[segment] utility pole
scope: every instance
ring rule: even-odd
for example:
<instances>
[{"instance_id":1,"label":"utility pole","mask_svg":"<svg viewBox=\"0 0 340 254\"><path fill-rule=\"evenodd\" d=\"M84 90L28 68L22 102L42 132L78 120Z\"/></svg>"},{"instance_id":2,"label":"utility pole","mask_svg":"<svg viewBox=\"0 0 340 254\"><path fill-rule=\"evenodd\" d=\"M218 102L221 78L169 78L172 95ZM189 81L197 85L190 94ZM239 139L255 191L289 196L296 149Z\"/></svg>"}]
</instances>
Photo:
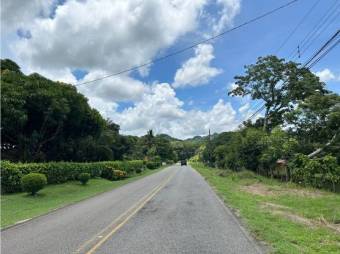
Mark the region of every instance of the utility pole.
<instances>
[{"instance_id":1,"label":"utility pole","mask_svg":"<svg viewBox=\"0 0 340 254\"><path fill-rule=\"evenodd\" d=\"M211 166L212 166L212 159L211 161L212 157L211 144L211 133L209 128L208 141L208 165Z\"/></svg>"}]
</instances>

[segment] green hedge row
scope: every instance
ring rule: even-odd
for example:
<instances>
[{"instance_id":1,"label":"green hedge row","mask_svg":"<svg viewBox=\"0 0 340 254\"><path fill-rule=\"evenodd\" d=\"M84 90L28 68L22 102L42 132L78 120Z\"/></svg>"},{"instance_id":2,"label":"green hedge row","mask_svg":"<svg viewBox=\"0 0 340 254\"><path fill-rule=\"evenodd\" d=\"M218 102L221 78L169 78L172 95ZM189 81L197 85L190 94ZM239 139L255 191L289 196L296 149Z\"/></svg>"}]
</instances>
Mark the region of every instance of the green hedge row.
<instances>
[{"instance_id":1,"label":"green hedge row","mask_svg":"<svg viewBox=\"0 0 340 254\"><path fill-rule=\"evenodd\" d=\"M126 176L139 171L144 167L144 162L141 160L137 160L133 161L117 161L95 162L84 163L68 162L59 162L37 163L12 163L8 161L1 161L1 184L3 193L12 193L21 191L21 177L29 173L41 173L46 175L48 183L51 184L62 183L71 180L76 180L81 173L89 173L93 177L98 177L102 176L102 172L109 168L119 170L126 172Z\"/></svg>"}]
</instances>

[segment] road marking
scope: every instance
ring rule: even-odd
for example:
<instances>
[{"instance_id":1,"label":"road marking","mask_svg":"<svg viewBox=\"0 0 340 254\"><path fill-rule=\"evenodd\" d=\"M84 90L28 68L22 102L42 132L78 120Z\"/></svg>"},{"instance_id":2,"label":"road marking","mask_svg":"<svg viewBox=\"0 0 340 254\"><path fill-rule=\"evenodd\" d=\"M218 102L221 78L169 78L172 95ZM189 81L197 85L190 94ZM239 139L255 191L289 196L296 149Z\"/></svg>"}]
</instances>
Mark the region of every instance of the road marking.
<instances>
[{"instance_id":1,"label":"road marking","mask_svg":"<svg viewBox=\"0 0 340 254\"><path fill-rule=\"evenodd\" d=\"M154 188L146 195L137 202L127 210L123 213L111 223L93 237L81 245L75 252L75 253L79 253L87 246L94 241L100 239L91 249L86 252L86 254L92 254L119 229L127 222L155 196L160 190L164 188L167 183L172 179L177 172L177 169L174 173L169 176L162 182ZM127 214L127 217L120 223L116 226L109 232L105 235L103 235L103 233L126 216Z\"/></svg>"}]
</instances>

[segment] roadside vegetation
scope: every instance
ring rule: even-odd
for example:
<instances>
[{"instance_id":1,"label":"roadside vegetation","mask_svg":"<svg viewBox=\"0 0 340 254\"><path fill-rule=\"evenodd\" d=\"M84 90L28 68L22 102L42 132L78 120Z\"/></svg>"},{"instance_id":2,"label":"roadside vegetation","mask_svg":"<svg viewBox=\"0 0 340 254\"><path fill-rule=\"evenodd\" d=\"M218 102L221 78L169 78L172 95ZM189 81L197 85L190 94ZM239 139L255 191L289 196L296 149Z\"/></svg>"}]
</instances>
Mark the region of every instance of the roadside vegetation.
<instances>
[{"instance_id":1,"label":"roadside vegetation","mask_svg":"<svg viewBox=\"0 0 340 254\"><path fill-rule=\"evenodd\" d=\"M246 96L254 100L262 100L265 113L257 119L249 119L236 131L221 133L210 138L206 144L199 149L193 160L201 161L210 166L236 171L249 170L261 175L286 181L291 181L301 185L327 189L336 192L340 191L340 96L325 89L325 84L308 69L292 62L287 62L274 56L259 58L255 64L246 66L244 75L235 77L235 87L229 94L235 96Z\"/></svg>"},{"instance_id":2,"label":"roadside vegetation","mask_svg":"<svg viewBox=\"0 0 340 254\"><path fill-rule=\"evenodd\" d=\"M231 170L211 168L197 162L191 164L209 183L223 200L246 225L257 239L266 242L271 253L280 253L295 254L306 253L310 254L315 253L323 254L335 253L339 253L340 245L340 195L330 192L313 188L306 188L290 182L283 182L258 175L250 171L244 171L236 172Z\"/></svg>"},{"instance_id":3,"label":"roadside vegetation","mask_svg":"<svg viewBox=\"0 0 340 254\"><path fill-rule=\"evenodd\" d=\"M87 98L77 91L75 87L69 84L52 81L36 73L25 75L17 64L9 59L1 60L1 182L2 226L9 225L17 221L38 215L59 207L116 187L150 173L162 165L169 165L178 160L190 158L200 144L201 139L181 141L164 134L155 135L151 129L142 137L119 134L120 126L111 121L103 118L98 111L90 107Z\"/></svg>"},{"instance_id":4,"label":"roadside vegetation","mask_svg":"<svg viewBox=\"0 0 340 254\"><path fill-rule=\"evenodd\" d=\"M245 74L235 77L235 87L228 93L233 96L238 96L262 102L262 107L245 121L237 130L213 135L198 149L196 155L191 160L192 165L201 173L222 198L247 225L257 238L267 242L272 253L339 253L340 245L340 102L340 96L325 89L325 84L307 68L274 56L259 57L256 63L245 67ZM263 109L265 114L256 117Z\"/></svg>"},{"instance_id":5,"label":"roadside vegetation","mask_svg":"<svg viewBox=\"0 0 340 254\"><path fill-rule=\"evenodd\" d=\"M24 193L3 194L1 197L1 228L14 224L20 221L35 217L41 215L58 208L68 205L113 189L134 181L159 171L165 167L161 167L153 170L145 169L142 174L140 173L134 173L128 178L123 179L119 181L112 181L102 178L91 178L84 186L81 182L75 181L70 181L60 184L54 184L48 185L34 196Z\"/></svg>"}]
</instances>

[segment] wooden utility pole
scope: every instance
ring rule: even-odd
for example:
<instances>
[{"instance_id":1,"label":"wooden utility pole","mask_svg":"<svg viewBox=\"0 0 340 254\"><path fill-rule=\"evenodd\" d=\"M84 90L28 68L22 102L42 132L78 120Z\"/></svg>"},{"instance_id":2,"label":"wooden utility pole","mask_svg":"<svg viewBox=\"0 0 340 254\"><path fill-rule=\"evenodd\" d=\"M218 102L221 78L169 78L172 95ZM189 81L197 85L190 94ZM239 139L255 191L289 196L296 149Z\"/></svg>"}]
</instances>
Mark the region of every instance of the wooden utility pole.
<instances>
[{"instance_id":1,"label":"wooden utility pole","mask_svg":"<svg viewBox=\"0 0 340 254\"><path fill-rule=\"evenodd\" d=\"M211 144L211 133L209 128L208 141L208 162L209 166L212 166L212 159L211 161L212 157Z\"/></svg>"}]
</instances>

